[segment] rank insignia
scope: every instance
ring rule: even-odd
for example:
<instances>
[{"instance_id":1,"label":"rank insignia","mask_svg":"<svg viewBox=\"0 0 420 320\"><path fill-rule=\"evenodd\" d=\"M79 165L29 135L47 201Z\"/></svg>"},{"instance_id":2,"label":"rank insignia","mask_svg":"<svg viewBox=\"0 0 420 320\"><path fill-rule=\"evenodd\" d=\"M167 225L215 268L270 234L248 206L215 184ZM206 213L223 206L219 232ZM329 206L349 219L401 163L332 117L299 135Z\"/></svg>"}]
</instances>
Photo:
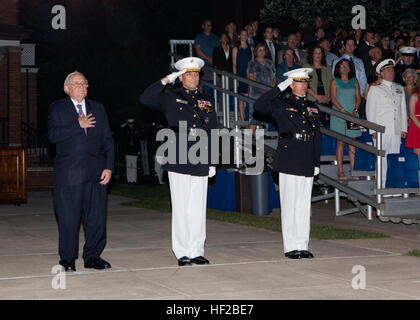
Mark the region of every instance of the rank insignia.
<instances>
[{"instance_id":1,"label":"rank insignia","mask_svg":"<svg viewBox=\"0 0 420 320\"><path fill-rule=\"evenodd\" d=\"M176 99L176 102L184 104L188 104L188 102L184 100L178 99Z\"/></svg>"}]
</instances>

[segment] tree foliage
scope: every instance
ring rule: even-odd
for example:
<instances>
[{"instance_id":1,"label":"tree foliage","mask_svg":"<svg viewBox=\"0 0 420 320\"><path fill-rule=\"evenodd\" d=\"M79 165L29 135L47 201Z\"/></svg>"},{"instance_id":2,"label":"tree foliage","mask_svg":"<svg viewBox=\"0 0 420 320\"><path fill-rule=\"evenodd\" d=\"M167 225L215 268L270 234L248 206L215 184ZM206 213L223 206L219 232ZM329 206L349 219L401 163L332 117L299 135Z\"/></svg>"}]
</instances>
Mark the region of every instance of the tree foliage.
<instances>
[{"instance_id":1,"label":"tree foliage","mask_svg":"<svg viewBox=\"0 0 420 320\"><path fill-rule=\"evenodd\" d=\"M314 18L318 15L323 17L326 25L335 30L342 28L346 28L351 29L351 22L355 14L352 14L352 8L356 5L361 5L365 7L366 11L366 27L372 27L381 32L391 32L392 27L400 27L412 29L419 28L420 22L419 16L420 10L420 1L411 0L401 1L383 1L378 0L370 1L366 0L348 1L324 0L264 0L264 7L260 13L261 23L274 25L278 24L285 19L292 19L297 21L301 29L309 29L313 27ZM403 23L407 23L406 27Z\"/></svg>"}]
</instances>

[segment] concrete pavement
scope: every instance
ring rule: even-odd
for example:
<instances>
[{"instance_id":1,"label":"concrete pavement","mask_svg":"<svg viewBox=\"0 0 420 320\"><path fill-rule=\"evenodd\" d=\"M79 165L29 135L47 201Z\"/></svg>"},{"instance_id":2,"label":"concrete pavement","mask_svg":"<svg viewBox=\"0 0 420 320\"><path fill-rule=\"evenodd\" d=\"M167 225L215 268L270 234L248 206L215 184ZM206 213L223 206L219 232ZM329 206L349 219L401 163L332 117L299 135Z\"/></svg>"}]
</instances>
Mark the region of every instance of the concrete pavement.
<instances>
[{"instance_id":1,"label":"concrete pavement","mask_svg":"<svg viewBox=\"0 0 420 320\"><path fill-rule=\"evenodd\" d=\"M65 274L65 289L54 289L53 285L59 284L57 274L51 272L59 259L57 252L58 234L50 192L34 192L29 194L28 204L19 206L9 205L0 205L0 299L227 299L420 299L420 258L405 256L406 252L420 247L420 226L397 225L375 221L370 222L360 216L334 217L332 200L328 205L322 202L313 205L313 223L329 223L340 227L382 232L391 235L391 238L346 240L311 240L310 249L315 255L315 259L291 260L284 257L280 233L244 226L208 220L207 229L206 257L211 261L211 265L178 267L170 248L171 231L170 214L122 206L119 204L130 199L111 195L109 199L108 220L108 242L102 257L112 263L112 269L101 271L83 268L82 258L76 261L77 272ZM354 277L362 277L365 271L366 289L354 289L351 283L360 284ZM83 232L81 227L80 249L83 245Z\"/></svg>"}]
</instances>

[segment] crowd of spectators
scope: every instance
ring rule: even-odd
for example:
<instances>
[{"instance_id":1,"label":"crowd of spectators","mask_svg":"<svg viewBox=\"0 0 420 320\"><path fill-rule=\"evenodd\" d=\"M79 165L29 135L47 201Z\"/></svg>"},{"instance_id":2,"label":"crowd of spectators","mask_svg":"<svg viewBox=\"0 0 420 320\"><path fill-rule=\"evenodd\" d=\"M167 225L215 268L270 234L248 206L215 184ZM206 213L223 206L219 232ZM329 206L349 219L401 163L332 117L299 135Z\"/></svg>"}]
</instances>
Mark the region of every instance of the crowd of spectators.
<instances>
[{"instance_id":1,"label":"crowd of spectators","mask_svg":"<svg viewBox=\"0 0 420 320\"><path fill-rule=\"evenodd\" d=\"M249 79L259 81L273 86L285 80L283 73L302 67L309 67L314 69L308 91L308 99L357 116L365 117L365 107L369 88L382 82L381 76L376 72L378 64L389 58L395 60L395 75L394 82L403 86L407 109L407 121L419 114L416 110L413 95L417 95L419 86L417 80L420 70L420 30L407 31L395 28L388 34L379 33L372 29L345 29L333 30L324 25L323 18L319 16L314 19L313 28L304 32L298 30L289 34L282 34L281 30L273 26L265 26L263 29L257 20L252 20L239 31L235 22L229 22L219 40L212 32L211 20L203 21L203 32L196 36L194 44L196 55L204 59L206 63ZM322 120L339 132L348 135L344 121L334 117L330 118L324 114ZM239 88L240 93L256 99L262 94L262 90L241 84ZM248 120L245 111L245 103L240 102L240 120ZM249 113L250 125L252 129L261 124L252 117L252 109ZM337 160L341 160L344 143L338 142ZM349 147L351 165L354 160L354 147ZM420 142L415 150L420 160ZM350 135L357 137L360 133L352 130ZM416 121L411 121L414 126L420 123L416 117Z\"/></svg>"}]
</instances>

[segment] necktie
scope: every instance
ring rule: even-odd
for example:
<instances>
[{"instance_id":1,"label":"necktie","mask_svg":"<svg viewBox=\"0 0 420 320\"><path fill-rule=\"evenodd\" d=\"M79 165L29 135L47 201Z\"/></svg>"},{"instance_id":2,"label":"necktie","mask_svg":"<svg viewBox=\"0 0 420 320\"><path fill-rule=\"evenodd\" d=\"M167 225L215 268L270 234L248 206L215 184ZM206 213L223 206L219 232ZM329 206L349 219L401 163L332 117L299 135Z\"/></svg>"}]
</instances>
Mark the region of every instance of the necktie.
<instances>
[{"instance_id":1,"label":"necktie","mask_svg":"<svg viewBox=\"0 0 420 320\"><path fill-rule=\"evenodd\" d=\"M249 39L249 42L250 46L254 47L253 39Z\"/></svg>"},{"instance_id":2,"label":"necktie","mask_svg":"<svg viewBox=\"0 0 420 320\"><path fill-rule=\"evenodd\" d=\"M270 52L272 59L273 63L275 60L275 53L273 43L271 41L267 43L269 43L269 46Z\"/></svg>"},{"instance_id":3,"label":"necktie","mask_svg":"<svg viewBox=\"0 0 420 320\"><path fill-rule=\"evenodd\" d=\"M299 58L296 53L297 52L293 51L294 58L296 63L299 64L300 64L300 62Z\"/></svg>"},{"instance_id":4,"label":"necktie","mask_svg":"<svg viewBox=\"0 0 420 320\"><path fill-rule=\"evenodd\" d=\"M78 111L78 115L80 116L84 116L83 109L82 110L82 105L80 104L77 105ZM87 128L84 128L85 134L86 136L87 134Z\"/></svg>"}]
</instances>

